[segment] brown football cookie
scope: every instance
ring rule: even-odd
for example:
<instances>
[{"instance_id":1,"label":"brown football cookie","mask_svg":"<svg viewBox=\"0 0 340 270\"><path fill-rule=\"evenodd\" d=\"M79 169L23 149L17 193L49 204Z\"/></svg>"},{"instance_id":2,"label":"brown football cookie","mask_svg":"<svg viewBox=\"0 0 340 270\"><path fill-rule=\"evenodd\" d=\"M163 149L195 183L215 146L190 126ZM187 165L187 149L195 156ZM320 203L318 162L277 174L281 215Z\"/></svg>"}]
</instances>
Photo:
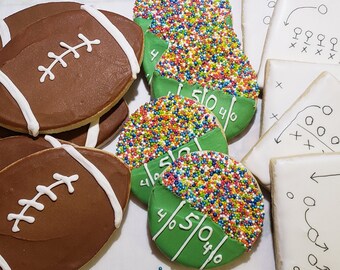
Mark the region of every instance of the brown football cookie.
<instances>
[{"instance_id":1,"label":"brown football cookie","mask_svg":"<svg viewBox=\"0 0 340 270\"><path fill-rule=\"evenodd\" d=\"M13 163L0 172L0 266L3 270L12 269L44 269L57 270L78 269L92 258L103 246L112 234L121 224L124 209L129 198L130 178L129 169L117 158L111 154L100 150L62 145L54 138L47 136L49 141L55 148L44 150L28 156Z\"/></svg>"},{"instance_id":2,"label":"brown football cookie","mask_svg":"<svg viewBox=\"0 0 340 270\"><path fill-rule=\"evenodd\" d=\"M23 31L18 34L0 51L0 93L2 97L0 104L0 125L11 130L29 133L36 136L40 133L45 134L58 133L76 128L90 123L110 110L123 96L126 92L138 73L143 51L143 33L139 26L125 17L106 11L99 11L89 6L83 5L79 9L60 13L45 18L30 25Z\"/></svg>"},{"instance_id":3,"label":"brown football cookie","mask_svg":"<svg viewBox=\"0 0 340 270\"><path fill-rule=\"evenodd\" d=\"M109 141L127 118L129 111L127 103L122 99L119 103L114 106L111 110L102 116L99 120L99 127L94 123L89 124L76 129L60 133L54 134L54 137L73 143L80 146L93 147L99 148ZM0 127L0 138L4 138L12 136L17 136L22 134Z\"/></svg>"},{"instance_id":4,"label":"brown football cookie","mask_svg":"<svg viewBox=\"0 0 340 270\"><path fill-rule=\"evenodd\" d=\"M49 3L40 4L24 9L13 14L7 17L0 22L1 27L2 31L0 31L0 48L4 47L8 42L9 40L22 31L29 25L37 21L50 16L69 10L76 10L80 8L80 4L73 2L53 2Z\"/></svg>"}]
</instances>

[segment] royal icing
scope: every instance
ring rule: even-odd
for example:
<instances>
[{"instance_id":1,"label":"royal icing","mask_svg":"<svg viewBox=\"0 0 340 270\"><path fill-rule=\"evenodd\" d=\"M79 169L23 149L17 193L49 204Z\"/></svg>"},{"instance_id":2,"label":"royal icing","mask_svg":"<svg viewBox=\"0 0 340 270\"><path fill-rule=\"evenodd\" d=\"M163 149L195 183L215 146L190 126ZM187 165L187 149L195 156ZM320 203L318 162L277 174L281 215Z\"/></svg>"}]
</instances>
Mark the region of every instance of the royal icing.
<instances>
[{"instance_id":1,"label":"royal icing","mask_svg":"<svg viewBox=\"0 0 340 270\"><path fill-rule=\"evenodd\" d=\"M131 68L132 73L132 77L135 79L137 78L137 74L140 72L140 68L138 60L135 54L133 49L125 37L119 30L103 13L92 7L87 5L82 5L81 8L87 12L101 24L112 36L118 43L122 49L125 53L129 61Z\"/></svg>"},{"instance_id":2,"label":"royal icing","mask_svg":"<svg viewBox=\"0 0 340 270\"><path fill-rule=\"evenodd\" d=\"M282 116L274 125L274 126L263 135L242 161L253 173L265 187L270 188L269 162L272 158L311 153L336 152L340 150L340 126L336 124L340 116L340 82L331 75L327 73L322 73L304 93Z\"/></svg>"},{"instance_id":3,"label":"royal icing","mask_svg":"<svg viewBox=\"0 0 340 270\"><path fill-rule=\"evenodd\" d=\"M273 11L276 4L276 0L242 0L242 18L243 48L245 53L248 57L255 71L258 71L260 65L262 52L265 42L265 40L268 29Z\"/></svg>"},{"instance_id":4,"label":"royal icing","mask_svg":"<svg viewBox=\"0 0 340 270\"><path fill-rule=\"evenodd\" d=\"M3 47L10 41L11 37L11 36L8 26L4 20L0 19L0 34L2 43L2 47Z\"/></svg>"},{"instance_id":5,"label":"royal icing","mask_svg":"<svg viewBox=\"0 0 340 270\"><path fill-rule=\"evenodd\" d=\"M37 210L41 211L44 209L44 205L38 202L39 198L44 195L48 196L52 201L57 201L57 196L52 190L56 187L65 184L67 187L69 193L74 193L74 187L72 186L72 182L77 181L79 177L78 175L66 176L62 175L58 173L55 173L52 178L56 180L56 182L48 186L48 187L40 185L36 186L37 193L34 198L30 200L24 199L20 199L18 202L19 205L23 206L23 208L19 214L9 213L7 219L10 221L15 220L12 229L13 232L19 232L20 230L19 225L20 221L24 221L28 223L34 223L35 219L34 217L25 215L26 211L31 207Z\"/></svg>"},{"instance_id":6,"label":"royal icing","mask_svg":"<svg viewBox=\"0 0 340 270\"><path fill-rule=\"evenodd\" d=\"M39 124L37 120L34 115L28 102L24 96L16 86L6 74L0 70L0 81L1 83L17 103L26 121L28 130L31 135L34 136L38 136L39 132Z\"/></svg>"},{"instance_id":7,"label":"royal icing","mask_svg":"<svg viewBox=\"0 0 340 270\"><path fill-rule=\"evenodd\" d=\"M313 270L321 269L326 270L335 269L339 269L340 265L338 257L340 250L339 245L340 237L337 232L340 225L340 215L334 208L340 201L338 194L338 188L340 184L340 172L339 168L340 156L339 152L332 154L322 154L304 155L293 157L276 159L271 162L273 213L277 270L292 269L292 270L315 269Z\"/></svg>"},{"instance_id":8,"label":"royal icing","mask_svg":"<svg viewBox=\"0 0 340 270\"><path fill-rule=\"evenodd\" d=\"M0 268L3 270L11 270L10 266L8 264L4 258L0 255Z\"/></svg>"},{"instance_id":9,"label":"royal icing","mask_svg":"<svg viewBox=\"0 0 340 270\"><path fill-rule=\"evenodd\" d=\"M98 118L98 119L90 123L89 130L88 128L87 135L85 145L87 147L94 147L97 145L99 133L100 131L100 122L99 124L100 118Z\"/></svg>"},{"instance_id":10,"label":"royal icing","mask_svg":"<svg viewBox=\"0 0 340 270\"><path fill-rule=\"evenodd\" d=\"M78 44L78 45L72 47L64 42L60 42L61 47L66 49L66 51L59 55L56 55L56 54L52 52L48 52L48 57L55 60L47 67L47 68L43 66L40 65L38 68L39 71L43 72L43 74L40 79L41 84L45 81L46 76L48 76L50 80L54 80L55 76L52 71L53 67L59 62L61 66L65 68L67 67L67 63L62 58L70 53L72 53L75 59L80 58L80 54L77 52L77 48L78 49L85 46L87 47L87 52L91 53L93 49L92 45L96 45L100 44L100 40L96 39L94 40L90 40L84 35L80 33L79 32L78 37L78 38L84 42Z\"/></svg>"},{"instance_id":11,"label":"royal icing","mask_svg":"<svg viewBox=\"0 0 340 270\"><path fill-rule=\"evenodd\" d=\"M268 59L292 60L328 64L339 64L340 59L339 50L339 43L340 35L337 26L340 21L338 14L340 7L340 2L331 0L320 1L316 0L300 0L296 1L286 0L280 0L275 7L275 11L268 32L262 57L260 70L258 76L259 87L263 86L265 75L265 66Z\"/></svg>"},{"instance_id":12,"label":"royal icing","mask_svg":"<svg viewBox=\"0 0 340 270\"><path fill-rule=\"evenodd\" d=\"M275 60L268 60L267 64L265 84L263 92L262 113L261 134L264 134L282 115L320 74L325 71L329 72L337 78L340 79L340 65L330 64L316 64L312 63L291 61Z\"/></svg>"},{"instance_id":13,"label":"royal icing","mask_svg":"<svg viewBox=\"0 0 340 270\"><path fill-rule=\"evenodd\" d=\"M51 136L47 135L46 134L45 139L55 148L62 148L90 173L105 192L109 200L114 211L115 219L115 227L118 228L121 223L123 215L123 211L121 206L109 182L100 170L92 163L84 157L81 153L76 150L73 146L69 145L62 144L57 140Z\"/></svg>"}]
</instances>

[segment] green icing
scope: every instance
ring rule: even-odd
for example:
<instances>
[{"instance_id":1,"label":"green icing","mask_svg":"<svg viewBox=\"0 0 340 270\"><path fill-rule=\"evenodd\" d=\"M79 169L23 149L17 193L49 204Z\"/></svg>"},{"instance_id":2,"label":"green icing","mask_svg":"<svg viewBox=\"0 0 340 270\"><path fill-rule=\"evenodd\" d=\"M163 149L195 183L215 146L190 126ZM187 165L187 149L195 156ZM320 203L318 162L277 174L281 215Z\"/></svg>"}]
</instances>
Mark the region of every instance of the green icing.
<instances>
[{"instance_id":1,"label":"green icing","mask_svg":"<svg viewBox=\"0 0 340 270\"><path fill-rule=\"evenodd\" d=\"M157 64L168 47L168 43L147 30L149 29L152 20L137 18L134 20L143 29L145 37L143 67L147 79L152 88L152 94L154 98L156 98L170 94L179 94L186 97L191 98L202 104L207 106L215 115L223 127L226 136L228 140L240 134L249 124L254 116L256 109L256 102L252 99L241 97L235 97L236 102L233 102L233 96L218 90L204 90L204 88L198 85L190 85L186 83L180 83L173 79L166 78L159 75L155 70ZM231 27L231 24L230 16L227 20ZM237 116L236 121L234 118L236 114Z\"/></svg>"},{"instance_id":2,"label":"green icing","mask_svg":"<svg viewBox=\"0 0 340 270\"><path fill-rule=\"evenodd\" d=\"M192 85L185 83L180 83L175 80L163 77L155 72L152 81L152 95L157 98L171 94L175 94L190 98L204 105L213 112L221 124L228 140L238 135L248 126L254 115L256 110L256 102L252 99L241 97L235 97L222 91L214 90L208 90L198 85Z\"/></svg>"},{"instance_id":3,"label":"green icing","mask_svg":"<svg viewBox=\"0 0 340 270\"><path fill-rule=\"evenodd\" d=\"M152 21L144 19L136 18L134 21L143 29L144 33L144 56L142 65L147 79L149 84L151 82L154 71L157 64L168 47L168 43L165 41L159 38L151 32L147 31Z\"/></svg>"},{"instance_id":4,"label":"green icing","mask_svg":"<svg viewBox=\"0 0 340 270\"><path fill-rule=\"evenodd\" d=\"M174 260L184 265L201 269L206 269L220 266L229 262L238 257L246 251L244 245L236 240L227 237L222 228L212 221L210 217L206 217L200 212L194 209L188 203L182 204L185 202L173 194L165 187L158 183L154 188L150 197L148 213L148 222L152 238L161 251L169 258Z\"/></svg>"},{"instance_id":5,"label":"green icing","mask_svg":"<svg viewBox=\"0 0 340 270\"><path fill-rule=\"evenodd\" d=\"M131 189L133 193L139 200L145 204L149 203L148 202L151 191L154 185L158 180L160 175L164 170L168 166L177 158L191 152L199 151L199 148L197 144L193 139L190 142L177 148L169 153L157 158L138 168L132 170L131 175ZM217 128L196 139L199 145L202 150L209 150L216 151L224 153L228 153L228 149L227 142L221 130Z\"/></svg>"}]
</instances>

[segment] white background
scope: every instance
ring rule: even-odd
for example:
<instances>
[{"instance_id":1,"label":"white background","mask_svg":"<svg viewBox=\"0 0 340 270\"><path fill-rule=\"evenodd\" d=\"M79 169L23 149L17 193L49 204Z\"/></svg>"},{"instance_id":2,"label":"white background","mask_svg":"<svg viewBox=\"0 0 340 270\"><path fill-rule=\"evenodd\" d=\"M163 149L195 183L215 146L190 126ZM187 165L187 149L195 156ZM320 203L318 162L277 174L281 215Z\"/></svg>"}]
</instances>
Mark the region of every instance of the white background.
<instances>
[{"instance_id":1,"label":"white background","mask_svg":"<svg viewBox=\"0 0 340 270\"><path fill-rule=\"evenodd\" d=\"M126 210L124 220L120 229L116 231L107 244L93 260L81 269L112 270L110 269L129 270L165 270L172 269L181 270L190 269L174 263L172 263L159 252L150 238L148 233L147 224L147 213L146 208L142 205L132 196L129 204ZM220 270L227 270L231 269L240 270L275 270L272 239L270 224L269 196L265 191L265 205L266 215L264 227L262 235L250 253L245 254L233 263L216 269ZM249 150L256 142L259 136L260 120L260 113L261 99L258 104L258 108L256 116L249 129L238 138L229 143L229 154L236 159L240 161ZM141 74L134 83L125 98L129 105L130 113L134 112L139 106L150 100L149 90ZM132 19L133 0L110 0L105 1L81 1L84 3L92 4L96 7L113 11ZM0 0L0 18L4 18L12 13L29 6L44 1L10 0ZM233 10L234 27L241 41L241 0L230 0ZM116 140L105 147L104 149L114 153Z\"/></svg>"}]
</instances>

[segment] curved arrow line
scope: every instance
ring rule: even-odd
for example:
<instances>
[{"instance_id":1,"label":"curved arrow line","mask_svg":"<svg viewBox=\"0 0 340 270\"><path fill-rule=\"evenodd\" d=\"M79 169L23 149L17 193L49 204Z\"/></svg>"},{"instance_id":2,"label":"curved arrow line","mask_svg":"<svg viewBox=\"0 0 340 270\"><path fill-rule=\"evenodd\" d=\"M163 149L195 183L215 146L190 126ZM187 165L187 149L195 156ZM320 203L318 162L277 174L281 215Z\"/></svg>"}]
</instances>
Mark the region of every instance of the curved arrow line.
<instances>
[{"instance_id":1,"label":"curved arrow line","mask_svg":"<svg viewBox=\"0 0 340 270\"><path fill-rule=\"evenodd\" d=\"M314 7L309 6L305 7L299 7L295 9L291 12L290 13L287 18L285 22L284 20L285 27L286 26L290 23L288 21L291 15L296 11L302 9L317 9L317 7Z\"/></svg>"},{"instance_id":2,"label":"curved arrow line","mask_svg":"<svg viewBox=\"0 0 340 270\"><path fill-rule=\"evenodd\" d=\"M318 237L319 237L319 234L317 230L312 226L310 224L308 221L307 216L307 214L310 209L311 208L307 208L307 210L305 212L305 220L306 224L310 227L308 228L315 230L317 233L318 234L316 239L314 243L309 237L307 232L307 235L308 239L318 247L322 249L323 249L324 252L328 251L329 249L325 242L321 245L316 242Z\"/></svg>"},{"instance_id":3,"label":"curved arrow line","mask_svg":"<svg viewBox=\"0 0 340 270\"><path fill-rule=\"evenodd\" d=\"M296 116L294 118L288 125L287 127L283 129L283 130L276 139L275 137L274 140L277 144L281 142L279 139L282 135L291 125L297 118L301 113L308 109L312 107L315 107L321 109L321 107L317 105L312 105L308 106L302 110L298 112Z\"/></svg>"},{"instance_id":4,"label":"curved arrow line","mask_svg":"<svg viewBox=\"0 0 340 270\"><path fill-rule=\"evenodd\" d=\"M318 181L314 179L317 178L324 178L329 177L340 176L340 174L336 174L322 175L316 175L316 172L314 172L310 177L310 179L316 182L317 184L318 182Z\"/></svg>"}]
</instances>

